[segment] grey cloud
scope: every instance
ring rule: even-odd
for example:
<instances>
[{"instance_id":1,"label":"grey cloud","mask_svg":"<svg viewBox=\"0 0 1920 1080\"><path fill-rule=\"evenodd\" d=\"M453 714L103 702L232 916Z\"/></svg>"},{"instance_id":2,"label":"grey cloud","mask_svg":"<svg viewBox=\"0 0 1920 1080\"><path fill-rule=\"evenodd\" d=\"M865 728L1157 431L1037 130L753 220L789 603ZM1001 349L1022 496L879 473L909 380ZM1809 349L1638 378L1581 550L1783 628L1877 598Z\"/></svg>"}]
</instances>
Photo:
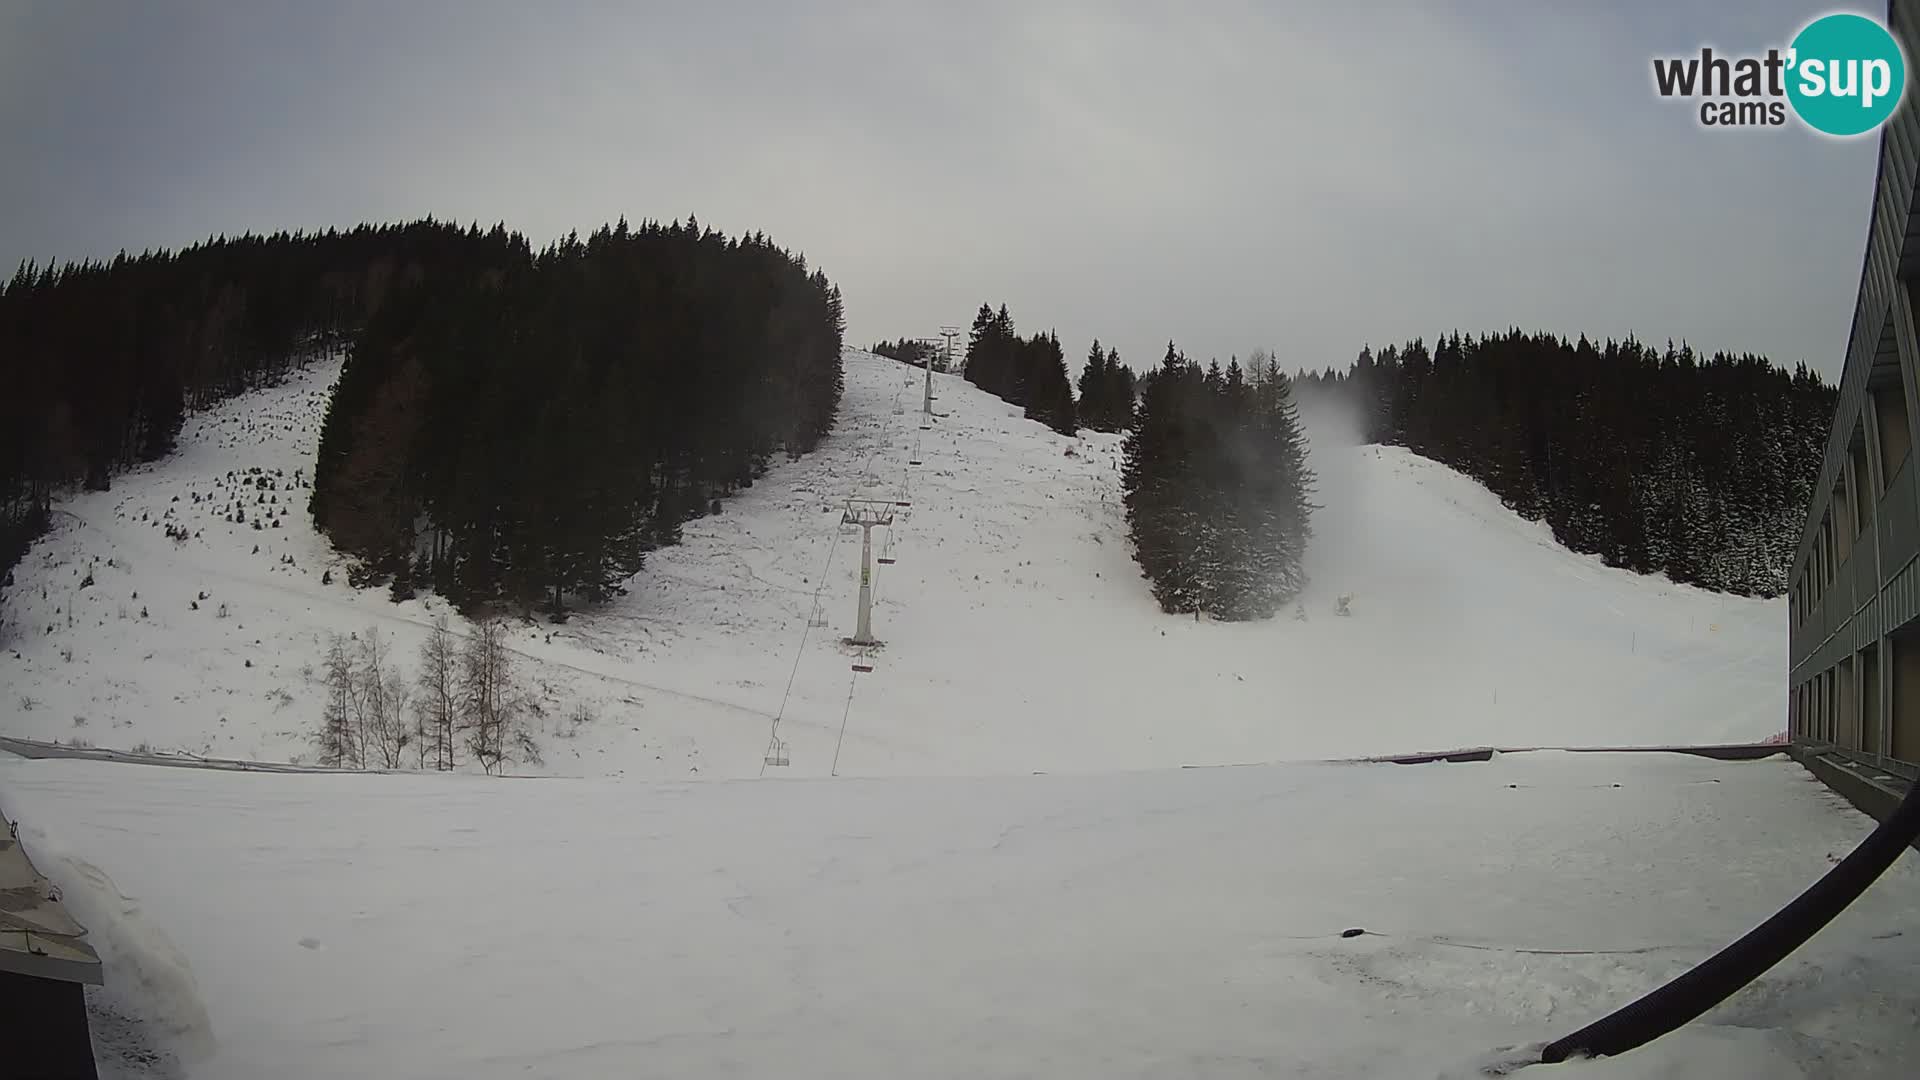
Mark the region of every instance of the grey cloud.
<instances>
[{"instance_id":1,"label":"grey cloud","mask_svg":"<svg viewBox=\"0 0 1920 1080\"><path fill-rule=\"evenodd\" d=\"M762 229L819 264L844 287L856 342L965 323L981 300L1008 301L1025 329L1057 328L1072 353L1097 334L1139 367L1154 363L1170 336L1201 358L1273 346L1295 367L1344 364L1363 343L1519 324L1573 334L1673 337L1837 370L1857 283L1876 146L1825 141L1796 130L1716 135L1699 129L1683 105L1655 99L1647 70L1654 52L1765 47L1822 9L1800 4L1259 4L747 4L263 3L136 5L81 0L0 7L0 132L12 166L0 172L0 259L101 256L229 232L421 216L506 222L540 240L616 218L697 216L726 230Z\"/></svg>"}]
</instances>

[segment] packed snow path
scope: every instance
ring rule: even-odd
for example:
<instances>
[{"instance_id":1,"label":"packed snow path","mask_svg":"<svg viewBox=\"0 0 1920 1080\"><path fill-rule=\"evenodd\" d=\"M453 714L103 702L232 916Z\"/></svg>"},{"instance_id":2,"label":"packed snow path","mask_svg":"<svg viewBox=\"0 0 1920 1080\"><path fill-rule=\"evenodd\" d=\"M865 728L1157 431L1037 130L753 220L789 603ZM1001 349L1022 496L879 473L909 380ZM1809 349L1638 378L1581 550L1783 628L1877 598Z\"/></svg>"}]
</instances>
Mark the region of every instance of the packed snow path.
<instances>
[{"instance_id":1,"label":"packed snow path","mask_svg":"<svg viewBox=\"0 0 1920 1080\"><path fill-rule=\"evenodd\" d=\"M1129 554L1120 499L1118 436L1062 437L952 376L935 375L939 420L920 431L921 371L863 352L848 352L842 413L832 437L685 528L686 543L654 554L626 597L562 625L520 624L513 641L537 701L548 772L674 778L759 775L775 715L796 775L841 775L1077 772L1409 752L1469 745L1653 745L1758 740L1784 728L1785 603L1724 597L1607 568L1556 546L1545 526L1520 520L1473 480L1400 449L1343 445L1333 417L1309 417L1320 493L1305 619L1217 625L1159 614ZM0 617L0 732L24 737L284 761L308 756L323 694L317 678L326 634L379 626L408 665L440 603L429 597L393 605L382 590L357 591L305 513L319 421L336 365L323 365L188 420L177 455L60 504L55 530L24 559ZM874 544L895 563L875 567L874 673L851 673L860 533L838 523L845 498L909 501ZM1335 597L1351 593L1354 617L1333 617Z\"/></svg>"},{"instance_id":2,"label":"packed snow path","mask_svg":"<svg viewBox=\"0 0 1920 1080\"><path fill-rule=\"evenodd\" d=\"M651 784L600 780L230 773L76 761L0 761L0 802L102 951L110 988L95 1008L133 1017L198 1080L551 1076L1170 1077L1455 1075L1496 1048L1555 1038L1673 976L1770 914L1847 852L1871 825L1784 758L1734 764L1674 755L1540 754L1439 765L1287 765L1118 775ZM1910 855L1808 946L1728 1003L1669 1039L1611 1062L1540 1071L1551 1077L1904 1077L1920 1053L1920 866Z\"/></svg>"}]
</instances>

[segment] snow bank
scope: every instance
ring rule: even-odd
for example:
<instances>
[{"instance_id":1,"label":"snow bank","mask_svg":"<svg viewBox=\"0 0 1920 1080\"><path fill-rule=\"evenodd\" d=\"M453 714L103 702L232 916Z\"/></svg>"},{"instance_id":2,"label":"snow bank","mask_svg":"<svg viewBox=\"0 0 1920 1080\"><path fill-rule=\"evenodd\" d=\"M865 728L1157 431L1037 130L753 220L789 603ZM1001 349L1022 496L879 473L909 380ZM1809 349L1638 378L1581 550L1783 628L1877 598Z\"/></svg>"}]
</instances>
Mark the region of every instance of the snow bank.
<instances>
[{"instance_id":1,"label":"snow bank","mask_svg":"<svg viewBox=\"0 0 1920 1080\"><path fill-rule=\"evenodd\" d=\"M100 956L107 978L105 987L88 990L97 1049L112 1075L155 1075L154 1065L166 1070L204 1060L216 1047L211 1025L188 960L162 928L147 917L139 901L122 893L108 873L68 848L42 820L21 827L21 837L41 870L59 891L63 908L87 929L87 940ZM136 1063L119 1058L124 1053L144 1059Z\"/></svg>"}]
</instances>

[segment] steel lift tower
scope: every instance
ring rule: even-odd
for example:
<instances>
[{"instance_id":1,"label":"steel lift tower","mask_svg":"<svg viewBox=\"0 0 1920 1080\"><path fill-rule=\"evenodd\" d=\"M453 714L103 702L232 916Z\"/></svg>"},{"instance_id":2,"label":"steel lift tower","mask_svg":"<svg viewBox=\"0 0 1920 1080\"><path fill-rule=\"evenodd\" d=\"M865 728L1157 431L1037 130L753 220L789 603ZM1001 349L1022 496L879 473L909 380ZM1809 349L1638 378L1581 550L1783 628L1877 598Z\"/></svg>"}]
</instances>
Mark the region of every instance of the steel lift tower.
<instances>
[{"instance_id":1,"label":"steel lift tower","mask_svg":"<svg viewBox=\"0 0 1920 1080\"><path fill-rule=\"evenodd\" d=\"M955 340L960 332L960 328L952 326L942 326L940 335L944 342L944 355L947 371L952 372L955 368L953 352ZM927 366L926 392L923 404L923 427L931 423L932 415L931 356L929 356Z\"/></svg>"},{"instance_id":2,"label":"steel lift tower","mask_svg":"<svg viewBox=\"0 0 1920 1080\"><path fill-rule=\"evenodd\" d=\"M894 515L893 501L864 499L848 499L841 523L860 526L863 531L862 556L856 629L850 643L858 646L870 646L878 644L873 638L871 630L872 529L877 526L891 526Z\"/></svg>"}]
</instances>

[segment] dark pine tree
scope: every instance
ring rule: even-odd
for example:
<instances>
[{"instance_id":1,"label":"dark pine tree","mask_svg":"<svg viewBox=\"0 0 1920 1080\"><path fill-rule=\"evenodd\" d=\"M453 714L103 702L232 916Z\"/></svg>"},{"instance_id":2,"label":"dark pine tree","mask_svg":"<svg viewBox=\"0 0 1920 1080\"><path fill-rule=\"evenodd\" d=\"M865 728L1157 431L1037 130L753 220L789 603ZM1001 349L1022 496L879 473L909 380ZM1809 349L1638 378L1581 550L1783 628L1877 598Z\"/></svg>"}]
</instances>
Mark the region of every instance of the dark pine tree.
<instances>
[{"instance_id":1,"label":"dark pine tree","mask_svg":"<svg viewBox=\"0 0 1920 1080\"><path fill-rule=\"evenodd\" d=\"M1077 430L1074 396L1062 350L1057 334L1050 332L1022 343L1021 349L1024 360L1024 376L1026 417L1044 422L1060 434L1073 435Z\"/></svg>"},{"instance_id":2,"label":"dark pine tree","mask_svg":"<svg viewBox=\"0 0 1920 1080\"><path fill-rule=\"evenodd\" d=\"M1783 592L1835 404L1835 390L1801 367L1790 374L1758 356L1718 354L1703 358L1684 342L1657 348L1631 338L1596 342L1514 330L1470 339L1456 332L1438 337L1430 357L1422 341L1363 352L1349 371L1306 380L1305 393L1340 396L1356 407L1368 439L1399 444L1474 476L1523 517L1547 521L1562 544L1620 567L1737 594L1772 596Z\"/></svg>"},{"instance_id":3,"label":"dark pine tree","mask_svg":"<svg viewBox=\"0 0 1920 1080\"><path fill-rule=\"evenodd\" d=\"M1123 364L1117 350L1109 348L1107 361L1109 410L1108 421L1111 425L1110 430L1124 430L1131 422L1138 394L1137 379L1134 370Z\"/></svg>"},{"instance_id":4,"label":"dark pine tree","mask_svg":"<svg viewBox=\"0 0 1920 1080\"><path fill-rule=\"evenodd\" d=\"M1302 560L1311 531L1311 476L1290 382L1273 366L1251 383L1235 359L1224 370L1215 362L1203 373L1171 344L1160 368L1146 376L1124 447L1123 487L1134 554L1163 610L1233 620L1268 618L1305 588Z\"/></svg>"},{"instance_id":5,"label":"dark pine tree","mask_svg":"<svg viewBox=\"0 0 1920 1080\"><path fill-rule=\"evenodd\" d=\"M516 237L509 260L403 288L362 334L344 371L323 429L311 505L319 525L376 578L428 567L432 584L465 608L506 607L564 617L572 603L592 603L621 591L652 548L677 541L683 524L762 475L773 455L806 453L829 431L840 399L844 311L839 291L820 273L758 235L734 240L689 223L601 229L585 239L572 235L534 256Z\"/></svg>"},{"instance_id":6,"label":"dark pine tree","mask_svg":"<svg viewBox=\"0 0 1920 1080\"><path fill-rule=\"evenodd\" d=\"M1162 610L1173 613L1195 612L1200 602L1198 576L1192 545L1195 529L1190 513L1189 475L1193 464L1192 429L1188 411L1198 373L1170 340L1162 365L1144 378L1135 417L1123 444L1122 486L1130 539L1139 566Z\"/></svg>"},{"instance_id":7,"label":"dark pine tree","mask_svg":"<svg viewBox=\"0 0 1920 1080\"><path fill-rule=\"evenodd\" d=\"M291 370L344 347L399 294L506 264L516 255L506 233L464 229L428 220L400 225L364 226L343 232L224 236L180 250L116 256L112 261L21 266L0 291L0 373L8 390L0 396L0 569L11 565L45 526L54 494L77 485L103 490L119 470L169 454L186 413L282 378Z\"/></svg>"},{"instance_id":8,"label":"dark pine tree","mask_svg":"<svg viewBox=\"0 0 1920 1080\"><path fill-rule=\"evenodd\" d=\"M1081 423L1097 430L1112 430L1108 425L1113 415L1109 398L1110 378L1106 365L1106 355L1096 337L1092 343L1077 384L1079 418Z\"/></svg>"},{"instance_id":9,"label":"dark pine tree","mask_svg":"<svg viewBox=\"0 0 1920 1080\"><path fill-rule=\"evenodd\" d=\"M1064 434L1073 434L1077 427L1077 410L1071 381L1057 334L1050 332L1020 339L1007 306L1003 303L997 312L984 303L976 314L969 336L962 376L975 386L1021 408L1026 416L1043 422Z\"/></svg>"}]
</instances>

